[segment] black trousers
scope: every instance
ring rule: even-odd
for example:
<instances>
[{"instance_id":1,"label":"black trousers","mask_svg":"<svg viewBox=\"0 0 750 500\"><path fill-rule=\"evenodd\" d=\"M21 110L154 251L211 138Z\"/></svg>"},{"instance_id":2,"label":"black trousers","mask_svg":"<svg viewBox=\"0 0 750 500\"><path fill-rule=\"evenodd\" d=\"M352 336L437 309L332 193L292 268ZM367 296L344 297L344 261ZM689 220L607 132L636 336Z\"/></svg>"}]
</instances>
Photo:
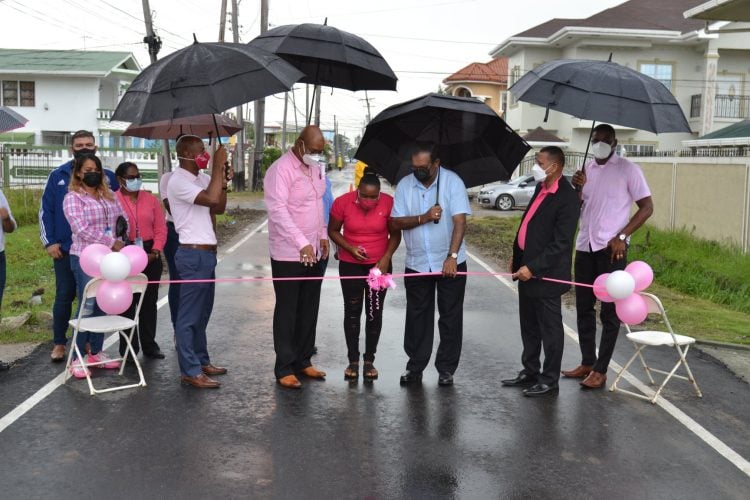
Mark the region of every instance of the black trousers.
<instances>
[{"instance_id":1,"label":"black trousers","mask_svg":"<svg viewBox=\"0 0 750 500\"><path fill-rule=\"evenodd\" d=\"M137 354L142 346L144 353L150 353L160 349L156 341L157 305L159 289L159 284L153 283L147 285L141 308L139 315L139 323L137 334L133 336L133 348ZM161 257L148 264L143 272L147 277L149 281L157 281L161 279L163 268ZM133 304L123 315L134 319L138 296L134 294ZM126 346L124 339L120 335L119 351L122 356L125 352Z\"/></svg>"},{"instance_id":2,"label":"black trousers","mask_svg":"<svg viewBox=\"0 0 750 500\"><path fill-rule=\"evenodd\" d=\"M382 317L386 290L371 293L366 278L374 264L363 264L340 261L339 266L339 276L362 276L362 279L344 279L340 280L344 302L344 320L343 324L347 347L349 362L357 362L359 358L359 343L363 305L365 309L365 352L363 358L366 362L374 361L376 351L382 327ZM391 273L390 269L385 273Z\"/></svg>"},{"instance_id":3,"label":"black trousers","mask_svg":"<svg viewBox=\"0 0 750 500\"><path fill-rule=\"evenodd\" d=\"M453 278L444 278L440 276L427 276L405 277L404 281L407 301L404 343L404 349L409 359L405 369L414 372L422 372L429 362L432 352L434 333L435 299L437 291L437 305L439 314L438 327L440 340L435 359L435 365L439 373L454 373L459 363L462 345L463 321L463 306L466 283L466 275L460 275ZM466 261L458 265L458 272L466 272ZM408 274L418 272L407 267L404 273Z\"/></svg>"},{"instance_id":4,"label":"black trousers","mask_svg":"<svg viewBox=\"0 0 750 500\"><path fill-rule=\"evenodd\" d=\"M561 297L529 297L519 290L519 317L523 347L522 358L523 372L528 375L538 377L538 382L550 385L556 384L559 379L564 346L564 334L561 310ZM539 363L542 347L544 351L544 364Z\"/></svg>"},{"instance_id":5,"label":"black trousers","mask_svg":"<svg viewBox=\"0 0 750 500\"><path fill-rule=\"evenodd\" d=\"M602 373L606 373L613 354L620 327L620 321L617 316L614 303L601 302L600 313L602 328L598 357L596 351L596 315L595 308L596 298L591 287L575 287L576 297L577 323L582 360L581 364L593 366L595 371ZM576 251L575 264L575 281L592 284L597 277L602 274L624 269L627 262L626 258L612 262L609 248L594 252Z\"/></svg>"},{"instance_id":6,"label":"black trousers","mask_svg":"<svg viewBox=\"0 0 750 500\"><path fill-rule=\"evenodd\" d=\"M273 282L276 301L274 310L273 325L274 348L276 353L275 376L279 378L295 373L311 365L310 359L315 345L316 330L320 298L321 280L290 280ZM323 277L323 270L320 263L308 268L299 262L276 261L271 259L272 277Z\"/></svg>"}]
</instances>

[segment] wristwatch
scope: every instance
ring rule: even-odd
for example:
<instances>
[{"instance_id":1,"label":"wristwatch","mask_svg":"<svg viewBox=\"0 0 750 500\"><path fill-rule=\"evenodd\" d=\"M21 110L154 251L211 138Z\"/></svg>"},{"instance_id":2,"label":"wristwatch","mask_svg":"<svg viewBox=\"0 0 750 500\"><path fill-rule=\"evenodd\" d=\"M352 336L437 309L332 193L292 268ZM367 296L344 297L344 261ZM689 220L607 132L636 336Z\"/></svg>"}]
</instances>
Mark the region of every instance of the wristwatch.
<instances>
[{"instance_id":1,"label":"wristwatch","mask_svg":"<svg viewBox=\"0 0 750 500\"><path fill-rule=\"evenodd\" d=\"M627 236L623 233L622 233L618 235L618 239L621 241L625 242L627 238Z\"/></svg>"},{"instance_id":2,"label":"wristwatch","mask_svg":"<svg viewBox=\"0 0 750 500\"><path fill-rule=\"evenodd\" d=\"M456 259L458 258L458 254L454 252L455 253L449 253L447 257L450 258Z\"/></svg>"}]
</instances>

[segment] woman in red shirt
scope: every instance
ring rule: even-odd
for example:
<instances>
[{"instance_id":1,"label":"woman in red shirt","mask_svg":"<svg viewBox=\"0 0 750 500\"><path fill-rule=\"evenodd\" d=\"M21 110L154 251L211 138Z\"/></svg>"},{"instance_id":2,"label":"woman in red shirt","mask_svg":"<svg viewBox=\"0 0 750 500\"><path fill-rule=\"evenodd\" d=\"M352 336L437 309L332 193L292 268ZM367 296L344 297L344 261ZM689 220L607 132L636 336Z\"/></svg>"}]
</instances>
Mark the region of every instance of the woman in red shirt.
<instances>
[{"instance_id":1,"label":"woman in red shirt","mask_svg":"<svg viewBox=\"0 0 750 500\"><path fill-rule=\"evenodd\" d=\"M137 165L131 162L124 162L117 167L115 174L120 184L120 188L116 195L129 221L128 236L129 243L141 246L148 254L148 264L143 272L151 282L161 280L163 268L161 256L167 237L166 221L159 199L149 192L141 190L142 178ZM138 335L133 337L133 347L136 353L140 350L138 345L142 346L144 356L161 360L165 357L155 339L156 332L157 306L159 284L153 283L147 286L139 316ZM125 340L120 336L119 354L124 355L126 348ZM135 301L125 316L133 317L135 310Z\"/></svg>"},{"instance_id":2,"label":"woman in red shirt","mask_svg":"<svg viewBox=\"0 0 750 500\"><path fill-rule=\"evenodd\" d=\"M393 197L380 192L380 182L378 176L371 168L366 168L357 189L341 196L335 200L331 209L328 230L329 238L338 246L339 276L361 276L363 279L342 279L341 284L344 301L344 331L347 344L349 364L344 373L346 380L356 380L359 375L359 341L362 309L364 305L366 311L363 379L374 380L379 376L373 364L382 325L382 313L386 292L384 290L370 294L366 279L371 268L377 267L384 273L391 273L391 259L401 240L401 231L389 229L390 216L393 205Z\"/></svg>"}]
</instances>

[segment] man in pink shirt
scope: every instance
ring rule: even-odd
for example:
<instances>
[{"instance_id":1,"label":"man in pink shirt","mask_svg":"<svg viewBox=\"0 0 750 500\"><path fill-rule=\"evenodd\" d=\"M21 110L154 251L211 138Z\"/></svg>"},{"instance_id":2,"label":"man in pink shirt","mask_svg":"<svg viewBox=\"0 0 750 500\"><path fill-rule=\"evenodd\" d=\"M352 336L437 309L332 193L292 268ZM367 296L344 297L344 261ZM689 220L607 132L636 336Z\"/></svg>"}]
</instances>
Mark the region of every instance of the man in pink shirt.
<instances>
[{"instance_id":1,"label":"man in pink shirt","mask_svg":"<svg viewBox=\"0 0 750 500\"><path fill-rule=\"evenodd\" d=\"M634 163L615 154L617 142L614 129L610 125L601 124L594 128L591 141L594 159L573 176L573 184L582 187L580 194L582 203L580 226L576 245L575 282L593 284L596 277L602 274L624 269L627 263L627 250L630 236L647 221L653 212L653 204L650 191L640 167ZM582 357L581 364L572 370L562 371L563 376L573 378L583 378L582 387L592 389L604 387L608 368L620 328L620 322L613 303L601 303L600 318L603 326L598 356L596 350L596 336L595 297L591 287L576 287L577 326ZM638 210L630 217L632 203L637 204Z\"/></svg>"},{"instance_id":2,"label":"man in pink shirt","mask_svg":"<svg viewBox=\"0 0 750 500\"><path fill-rule=\"evenodd\" d=\"M327 259L329 250L323 205L326 182L319 166L320 157L326 141L317 126L309 126L304 128L292 148L271 165L264 178L264 197L268 213L269 247L273 277L322 277L324 272L319 261ZM275 375L281 387L298 389L302 386L296 374L323 380L326 374L313 367L310 360L313 353L320 297L321 280L305 280L273 281L276 300L273 322L274 347L276 352Z\"/></svg>"}]
</instances>

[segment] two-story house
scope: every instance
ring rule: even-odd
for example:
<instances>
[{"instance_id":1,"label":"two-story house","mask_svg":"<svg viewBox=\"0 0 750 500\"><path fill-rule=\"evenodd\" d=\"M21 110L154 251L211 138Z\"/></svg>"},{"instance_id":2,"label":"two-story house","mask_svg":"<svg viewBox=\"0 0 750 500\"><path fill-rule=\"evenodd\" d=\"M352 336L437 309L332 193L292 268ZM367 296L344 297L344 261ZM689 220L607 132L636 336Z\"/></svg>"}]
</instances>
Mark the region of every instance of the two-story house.
<instances>
[{"instance_id":1,"label":"two-story house","mask_svg":"<svg viewBox=\"0 0 750 500\"><path fill-rule=\"evenodd\" d=\"M507 58L500 57L486 63L473 62L443 80L445 90L449 95L463 97L474 97L482 100L502 117L507 109L506 99L507 95L507 83L508 79Z\"/></svg>"},{"instance_id":2,"label":"two-story house","mask_svg":"<svg viewBox=\"0 0 750 500\"><path fill-rule=\"evenodd\" d=\"M619 142L626 152L648 153L657 150L680 149L682 140L690 140L746 118L750 115L750 99L747 81L750 76L750 45L747 32L729 31L705 33L705 21L685 17L684 13L706 0L630 0L584 19L553 19L517 34L501 42L490 53L494 58L508 57L509 87L526 72L547 61L558 59L590 59L607 60L611 52L613 61L651 76L660 81L675 95L689 121L693 133L663 134L659 136L634 129L616 126ZM592 122L551 111L548 122L544 123L545 108L521 102L509 95L506 121L522 134L541 126L570 143L572 150L584 151Z\"/></svg>"},{"instance_id":3,"label":"two-story house","mask_svg":"<svg viewBox=\"0 0 750 500\"><path fill-rule=\"evenodd\" d=\"M125 90L142 69L132 54L127 52L58 50L0 49L0 104L10 107L30 120L25 127L10 133L0 135L0 143L9 142L54 146L67 146L74 131L81 129L91 130L97 138L98 144L107 147L128 147L134 145L131 138L120 137L120 133L127 127L127 123L110 122L111 116Z\"/></svg>"}]
</instances>

